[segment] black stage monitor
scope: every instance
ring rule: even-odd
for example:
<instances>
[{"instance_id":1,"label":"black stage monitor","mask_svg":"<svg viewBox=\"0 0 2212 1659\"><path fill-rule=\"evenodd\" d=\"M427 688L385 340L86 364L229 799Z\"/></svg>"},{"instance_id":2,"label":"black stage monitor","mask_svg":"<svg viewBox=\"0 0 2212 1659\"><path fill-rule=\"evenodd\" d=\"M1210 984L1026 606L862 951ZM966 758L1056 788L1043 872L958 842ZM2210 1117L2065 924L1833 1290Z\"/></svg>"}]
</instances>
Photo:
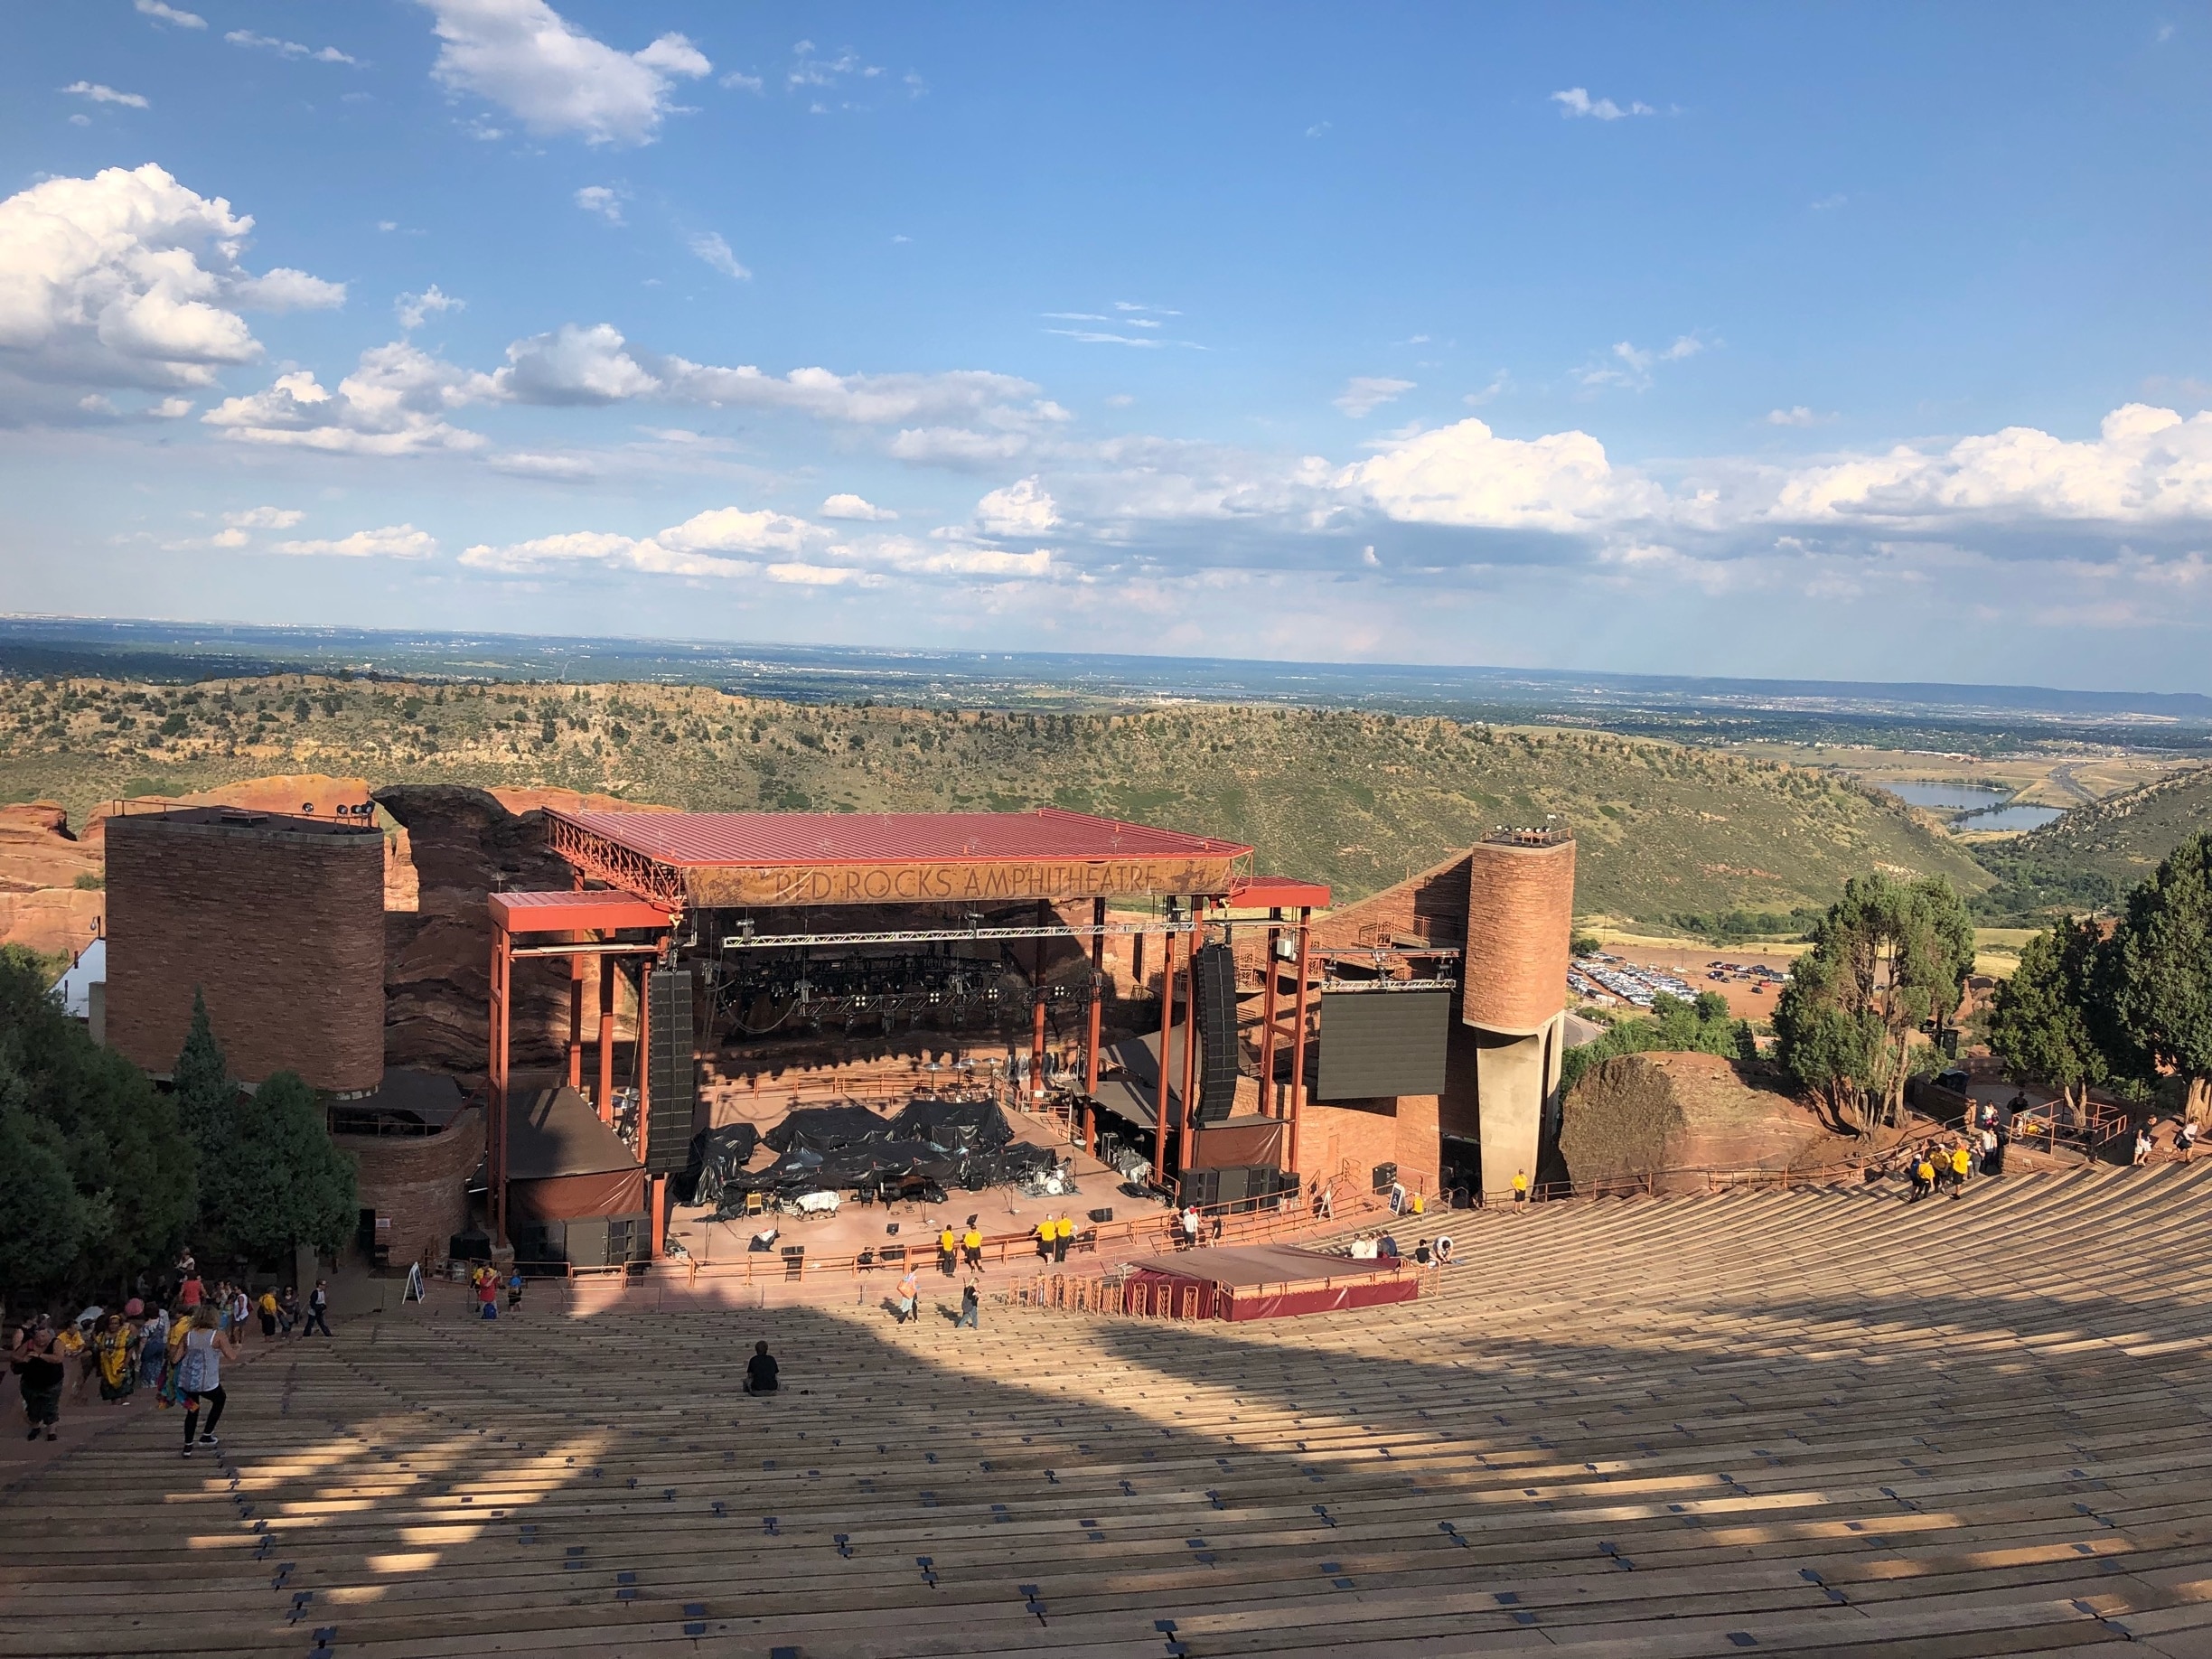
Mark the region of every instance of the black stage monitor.
<instances>
[{"instance_id":1,"label":"black stage monitor","mask_svg":"<svg viewBox=\"0 0 2212 1659\"><path fill-rule=\"evenodd\" d=\"M1324 1101L1437 1094L1444 1092L1451 998L1448 990L1322 992L1317 1075L1314 1099Z\"/></svg>"}]
</instances>

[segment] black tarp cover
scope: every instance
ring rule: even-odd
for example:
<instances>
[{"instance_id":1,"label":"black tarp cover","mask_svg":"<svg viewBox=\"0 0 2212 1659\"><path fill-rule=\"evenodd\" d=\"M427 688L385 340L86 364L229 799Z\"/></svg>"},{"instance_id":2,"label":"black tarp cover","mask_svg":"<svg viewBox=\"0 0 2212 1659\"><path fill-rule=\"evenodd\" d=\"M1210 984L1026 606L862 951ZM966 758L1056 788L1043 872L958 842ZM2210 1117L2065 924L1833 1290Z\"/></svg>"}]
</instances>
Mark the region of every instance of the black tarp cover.
<instances>
[{"instance_id":1,"label":"black tarp cover","mask_svg":"<svg viewBox=\"0 0 2212 1659\"><path fill-rule=\"evenodd\" d=\"M769 1167L731 1175L714 1201L724 1216L741 1209L745 1194L755 1190L788 1198L812 1191L850 1191L917 1175L942 1187L977 1190L1049 1172L1059 1161L1052 1149L1017 1142L1002 1111L993 1102L945 1101L923 1096L888 1120L856 1102L796 1109L762 1139L781 1155Z\"/></svg>"},{"instance_id":2,"label":"black tarp cover","mask_svg":"<svg viewBox=\"0 0 2212 1659\"><path fill-rule=\"evenodd\" d=\"M738 1122L715 1129L701 1129L692 1139L680 1200L690 1204L718 1204L729 1184L739 1177L754 1156L760 1139L756 1127L748 1122Z\"/></svg>"}]
</instances>

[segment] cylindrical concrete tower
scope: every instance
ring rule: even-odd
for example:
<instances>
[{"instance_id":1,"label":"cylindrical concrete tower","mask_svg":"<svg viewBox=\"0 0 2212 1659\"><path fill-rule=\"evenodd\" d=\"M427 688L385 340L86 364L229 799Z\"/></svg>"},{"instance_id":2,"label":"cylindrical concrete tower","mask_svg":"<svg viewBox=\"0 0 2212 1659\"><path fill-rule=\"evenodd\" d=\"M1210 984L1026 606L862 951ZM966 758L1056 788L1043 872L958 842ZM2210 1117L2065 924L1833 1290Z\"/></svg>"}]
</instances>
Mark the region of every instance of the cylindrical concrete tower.
<instances>
[{"instance_id":1,"label":"cylindrical concrete tower","mask_svg":"<svg viewBox=\"0 0 2212 1659\"><path fill-rule=\"evenodd\" d=\"M255 1083L279 1070L293 1070L316 1088L350 1095L377 1089L383 1074L383 846L381 835L365 817L329 820L206 807L111 818L107 828L108 1045L150 1072L171 1072L188 1030L195 985L201 989L233 1076Z\"/></svg>"},{"instance_id":2,"label":"cylindrical concrete tower","mask_svg":"<svg viewBox=\"0 0 2212 1659\"><path fill-rule=\"evenodd\" d=\"M1477 1101L1484 1192L1495 1201L1508 1197L1518 1176L1534 1182L1545 1110L1557 1088L1563 1052L1563 1015L1573 913L1575 852L1572 837L1561 830L1497 831L1471 850L1467 927L1462 983L1462 1018L1476 1032Z\"/></svg>"}]
</instances>

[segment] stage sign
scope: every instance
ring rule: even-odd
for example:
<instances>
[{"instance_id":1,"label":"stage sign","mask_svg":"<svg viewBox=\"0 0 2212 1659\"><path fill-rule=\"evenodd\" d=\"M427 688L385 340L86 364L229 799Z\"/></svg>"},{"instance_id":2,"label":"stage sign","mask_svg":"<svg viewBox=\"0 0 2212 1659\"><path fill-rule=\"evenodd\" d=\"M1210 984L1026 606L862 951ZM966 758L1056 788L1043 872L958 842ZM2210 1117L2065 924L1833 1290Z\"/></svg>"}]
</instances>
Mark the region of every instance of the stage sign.
<instances>
[{"instance_id":1,"label":"stage sign","mask_svg":"<svg viewBox=\"0 0 2212 1659\"><path fill-rule=\"evenodd\" d=\"M1452 992L1442 990L1399 991L1322 991L1316 1101L1327 1101L1440 1094L1444 1091Z\"/></svg>"},{"instance_id":2,"label":"stage sign","mask_svg":"<svg viewBox=\"0 0 2212 1659\"><path fill-rule=\"evenodd\" d=\"M689 902L694 908L753 906L766 907L899 903L988 903L1025 900L1061 901L1096 897L1204 895L1227 891L1233 861L1227 858L1058 861L1003 860L738 867L686 869L682 875Z\"/></svg>"}]
</instances>

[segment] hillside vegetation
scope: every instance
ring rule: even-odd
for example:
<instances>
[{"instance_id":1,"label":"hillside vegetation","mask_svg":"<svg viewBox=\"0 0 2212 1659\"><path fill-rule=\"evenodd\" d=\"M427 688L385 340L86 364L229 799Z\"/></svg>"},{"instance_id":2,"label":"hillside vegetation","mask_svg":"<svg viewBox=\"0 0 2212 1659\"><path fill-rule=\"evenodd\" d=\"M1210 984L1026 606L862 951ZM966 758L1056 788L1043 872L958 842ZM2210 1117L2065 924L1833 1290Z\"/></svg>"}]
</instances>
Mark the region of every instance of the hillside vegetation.
<instances>
[{"instance_id":1,"label":"hillside vegetation","mask_svg":"<svg viewBox=\"0 0 2212 1659\"><path fill-rule=\"evenodd\" d=\"M2185 839L2212 826L2212 769L2198 766L2073 810L2051 823L2012 840L1981 849L1981 859L1999 876L1998 884L1977 900L1977 911L1992 918L2041 919L2054 909L2110 909Z\"/></svg>"},{"instance_id":2,"label":"hillside vegetation","mask_svg":"<svg viewBox=\"0 0 2212 1659\"><path fill-rule=\"evenodd\" d=\"M1052 803L1252 842L1261 869L1327 879L1345 901L1386 886L1496 827L1564 819L1579 837L1579 911L1652 923L1824 906L1853 873L1941 874L1969 892L1989 881L1964 848L1891 800L1831 775L1721 752L1579 730L1534 730L1352 712L1190 705L1092 715L792 705L685 686L435 685L286 676L173 687L78 680L0 683L0 799L58 799L78 821L103 799L178 792L273 772L319 771L393 782L557 785L702 810L1011 810Z\"/></svg>"}]
</instances>

